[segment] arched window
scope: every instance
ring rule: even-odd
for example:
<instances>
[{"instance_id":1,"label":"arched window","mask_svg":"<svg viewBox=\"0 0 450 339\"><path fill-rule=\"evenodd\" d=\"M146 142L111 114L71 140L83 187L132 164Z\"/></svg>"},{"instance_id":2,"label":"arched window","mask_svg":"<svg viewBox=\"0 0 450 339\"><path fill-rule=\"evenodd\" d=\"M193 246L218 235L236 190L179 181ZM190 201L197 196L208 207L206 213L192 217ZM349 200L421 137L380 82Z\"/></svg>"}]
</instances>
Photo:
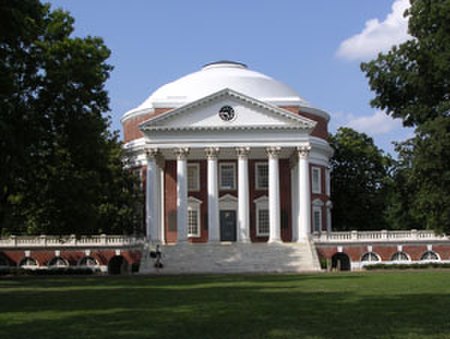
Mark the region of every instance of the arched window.
<instances>
[{"instance_id":1,"label":"arched window","mask_svg":"<svg viewBox=\"0 0 450 339\"><path fill-rule=\"evenodd\" d=\"M96 259L90 256L85 256L80 260L79 265L80 266L94 267L99 265Z\"/></svg>"},{"instance_id":2,"label":"arched window","mask_svg":"<svg viewBox=\"0 0 450 339\"><path fill-rule=\"evenodd\" d=\"M391 261L395 261L400 262L410 261L410 260L407 254L404 252L398 251L400 252L397 252L392 256Z\"/></svg>"},{"instance_id":3,"label":"arched window","mask_svg":"<svg viewBox=\"0 0 450 339\"><path fill-rule=\"evenodd\" d=\"M38 265L37 261L33 258L29 257L25 257L20 261L19 266L22 267L26 268L27 267L37 267Z\"/></svg>"},{"instance_id":4,"label":"arched window","mask_svg":"<svg viewBox=\"0 0 450 339\"><path fill-rule=\"evenodd\" d=\"M361 259L361 262L379 262L380 260L380 258L376 253L372 252L368 252L364 254Z\"/></svg>"},{"instance_id":5,"label":"arched window","mask_svg":"<svg viewBox=\"0 0 450 339\"><path fill-rule=\"evenodd\" d=\"M423 261L438 261L440 260L439 257L436 252L432 251L427 251L421 256L420 260Z\"/></svg>"},{"instance_id":6,"label":"arched window","mask_svg":"<svg viewBox=\"0 0 450 339\"><path fill-rule=\"evenodd\" d=\"M53 259L49 261L48 266L51 267L56 268L61 267L65 267L69 266L68 262L66 260L59 256L55 257Z\"/></svg>"}]
</instances>

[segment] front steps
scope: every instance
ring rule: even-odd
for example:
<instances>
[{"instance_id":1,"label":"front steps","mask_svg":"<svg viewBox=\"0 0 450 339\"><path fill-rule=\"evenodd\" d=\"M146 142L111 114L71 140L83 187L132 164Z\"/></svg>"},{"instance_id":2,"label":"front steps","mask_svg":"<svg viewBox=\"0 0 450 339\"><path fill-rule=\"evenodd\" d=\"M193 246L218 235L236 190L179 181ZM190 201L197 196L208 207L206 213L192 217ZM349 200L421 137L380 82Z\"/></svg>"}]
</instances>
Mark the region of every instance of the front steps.
<instances>
[{"instance_id":1,"label":"front steps","mask_svg":"<svg viewBox=\"0 0 450 339\"><path fill-rule=\"evenodd\" d=\"M207 273L249 273L280 272L284 273L293 272L302 272L321 271L315 248L311 242L306 241L299 243L230 243L229 242L196 244L187 243L185 244L161 245L160 249L162 256L161 261L164 267L159 269L155 268L155 259L150 257L149 250L155 250L155 246L145 246L139 272L149 274Z\"/></svg>"}]
</instances>

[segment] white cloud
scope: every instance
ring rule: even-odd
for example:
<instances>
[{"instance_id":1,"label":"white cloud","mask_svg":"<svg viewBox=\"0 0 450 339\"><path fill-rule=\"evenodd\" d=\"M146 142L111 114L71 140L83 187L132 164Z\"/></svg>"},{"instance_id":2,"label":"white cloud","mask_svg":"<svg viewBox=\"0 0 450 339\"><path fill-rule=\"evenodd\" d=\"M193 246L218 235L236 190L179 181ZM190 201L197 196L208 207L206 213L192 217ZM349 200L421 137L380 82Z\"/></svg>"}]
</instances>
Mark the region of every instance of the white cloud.
<instances>
[{"instance_id":1,"label":"white cloud","mask_svg":"<svg viewBox=\"0 0 450 339\"><path fill-rule=\"evenodd\" d=\"M393 46L401 43L411 38L407 32L408 20L403 15L405 11L410 5L408 0L395 0L392 6L391 12L387 16L384 21L381 22L376 18L366 21L363 31L347 39L341 43L336 53L338 57L350 60L369 60L377 56L379 52L386 52Z\"/></svg>"},{"instance_id":2,"label":"white cloud","mask_svg":"<svg viewBox=\"0 0 450 339\"><path fill-rule=\"evenodd\" d=\"M402 128L402 123L401 119L394 119L386 114L382 111L377 111L372 115L355 118L347 122L346 126L367 134L371 136L381 135L386 134L391 132Z\"/></svg>"}]
</instances>

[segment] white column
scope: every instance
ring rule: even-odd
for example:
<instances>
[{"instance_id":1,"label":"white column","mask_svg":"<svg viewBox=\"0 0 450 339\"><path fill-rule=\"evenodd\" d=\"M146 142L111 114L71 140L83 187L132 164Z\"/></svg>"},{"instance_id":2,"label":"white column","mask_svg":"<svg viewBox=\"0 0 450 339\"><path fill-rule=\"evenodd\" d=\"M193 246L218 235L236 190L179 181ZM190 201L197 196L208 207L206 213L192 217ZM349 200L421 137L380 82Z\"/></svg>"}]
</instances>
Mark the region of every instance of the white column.
<instances>
[{"instance_id":1,"label":"white column","mask_svg":"<svg viewBox=\"0 0 450 339\"><path fill-rule=\"evenodd\" d=\"M309 144L304 144L297 148L299 159L298 167L299 173L299 203L298 226L298 241L303 241L308 238L311 232L311 195L310 180L309 157L309 153L311 148Z\"/></svg>"},{"instance_id":2,"label":"white column","mask_svg":"<svg viewBox=\"0 0 450 339\"><path fill-rule=\"evenodd\" d=\"M187 178L187 157L189 153L189 148L176 148L174 151L177 158L177 239L178 243L183 243L187 241L188 237L187 238L188 212L188 201Z\"/></svg>"},{"instance_id":3,"label":"white column","mask_svg":"<svg viewBox=\"0 0 450 339\"><path fill-rule=\"evenodd\" d=\"M298 158L295 152L295 156L291 157L290 165L291 169L291 211L292 219L291 217L292 223L292 241L294 242L298 240L298 213L299 208L298 193Z\"/></svg>"},{"instance_id":4,"label":"white column","mask_svg":"<svg viewBox=\"0 0 450 339\"><path fill-rule=\"evenodd\" d=\"M157 170L156 157L158 153L158 148L150 148L146 150L147 160L146 183L146 231L147 239L153 241L157 241L158 214L157 207L158 189Z\"/></svg>"},{"instance_id":5,"label":"white column","mask_svg":"<svg viewBox=\"0 0 450 339\"><path fill-rule=\"evenodd\" d=\"M219 216L219 208L218 185L218 164L217 157L219 152L219 148L214 147L210 147L205 149L206 154L207 158L207 182L208 204L208 241L212 242L216 242L220 241Z\"/></svg>"},{"instance_id":6,"label":"white column","mask_svg":"<svg viewBox=\"0 0 450 339\"><path fill-rule=\"evenodd\" d=\"M238 241L246 243L246 242L250 242L249 211L249 187L248 164L248 156L250 149L249 147L237 147L236 150L238 158Z\"/></svg>"},{"instance_id":7,"label":"white column","mask_svg":"<svg viewBox=\"0 0 450 339\"><path fill-rule=\"evenodd\" d=\"M281 242L280 231L280 199L279 176L279 163L278 158L281 147L268 147L266 150L268 155L269 161L269 225L270 229L269 236L269 242Z\"/></svg>"}]
</instances>

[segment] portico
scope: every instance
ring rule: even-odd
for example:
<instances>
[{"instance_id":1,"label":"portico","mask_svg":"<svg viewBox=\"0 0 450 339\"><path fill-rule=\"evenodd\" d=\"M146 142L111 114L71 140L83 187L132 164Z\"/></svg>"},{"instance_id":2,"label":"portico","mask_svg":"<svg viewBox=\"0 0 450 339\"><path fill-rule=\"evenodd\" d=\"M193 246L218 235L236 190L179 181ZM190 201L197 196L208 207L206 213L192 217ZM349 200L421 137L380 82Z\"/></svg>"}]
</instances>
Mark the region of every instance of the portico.
<instances>
[{"instance_id":1,"label":"portico","mask_svg":"<svg viewBox=\"0 0 450 339\"><path fill-rule=\"evenodd\" d=\"M146 148L147 169L146 174L146 226L149 239L158 243L164 243L165 225L161 217L161 212L164 208L165 195L168 190L164 188L164 180L158 180L159 174L164 173L166 162L175 162L176 172L176 242L181 244L200 235L194 235L207 230L207 242L221 242L221 210L235 210L235 241L243 243L251 242L250 217L252 206L258 203L250 200L250 190L255 191L258 184L262 186L257 188L259 197L267 200L268 222L269 233L265 236L268 242L281 242L281 203L280 194L291 195L291 187L280 187L280 156L288 166L294 166L297 170L293 172L297 178L289 180L297 183L296 192L309 192L302 197L294 197L298 202L297 214L291 216L297 220L296 238L291 236L290 242L307 239L311 225L311 219L299 212L310 209L309 158L310 143L302 143L295 147L268 146L264 147L233 147L218 145L208 147ZM190 200L196 199L193 204L204 203L196 197L195 182L206 183L207 191L206 210L207 224L199 223L200 232L189 232L189 227L195 228L196 219L201 218L201 213L196 214L195 208L190 209ZM219 164L233 164L227 173L219 173ZM236 207L230 206L230 200L221 205L220 199L226 195L234 201ZM206 162L206 174L202 173L196 165ZM188 175L188 164L193 166L192 174ZM230 186L224 188L223 184L227 180L231 180ZM267 178L262 178L265 166L267 171ZM258 226L264 227L265 221L259 220ZM265 217L263 212L254 218ZM250 177L258 182L250 184ZM282 220L289 225L292 221ZM189 185L189 180L196 181ZM237 172L234 166L237 162Z\"/></svg>"}]
</instances>

